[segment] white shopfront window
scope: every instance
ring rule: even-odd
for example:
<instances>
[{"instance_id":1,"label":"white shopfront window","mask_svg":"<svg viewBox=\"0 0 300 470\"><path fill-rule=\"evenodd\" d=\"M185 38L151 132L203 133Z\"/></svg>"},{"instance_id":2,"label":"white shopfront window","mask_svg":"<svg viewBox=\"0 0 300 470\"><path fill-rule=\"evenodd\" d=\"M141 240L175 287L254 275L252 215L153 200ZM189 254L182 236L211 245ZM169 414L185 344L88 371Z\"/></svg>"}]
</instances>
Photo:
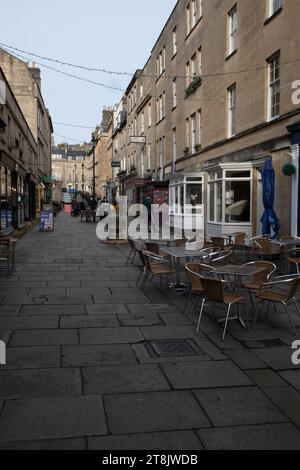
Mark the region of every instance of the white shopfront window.
<instances>
[{"instance_id":1,"label":"white shopfront window","mask_svg":"<svg viewBox=\"0 0 300 470\"><path fill-rule=\"evenodd\" d=\"M253 169L250 163L240 164L222 164L208 170L208 190L207 231L209 235L221 233L245 232L250 236L252 232L252 191Z\"/></svg>"},{"instance_id":2,"label":"white shopfront window","mask_svg":"<svg viewBox=\"0 0 300 470\"><path fill-rule=\"evenodd\" d=\"M170 222L171 226L179 228L186 228L191 229L195 226L193 220L196 214L197 222L197 228L204 230L204 205L203 198L204 178L203 173L194 172L196 173L180 174L176 174L170 178L169 198L170 214Z\"/></svg>"}]
</instances>

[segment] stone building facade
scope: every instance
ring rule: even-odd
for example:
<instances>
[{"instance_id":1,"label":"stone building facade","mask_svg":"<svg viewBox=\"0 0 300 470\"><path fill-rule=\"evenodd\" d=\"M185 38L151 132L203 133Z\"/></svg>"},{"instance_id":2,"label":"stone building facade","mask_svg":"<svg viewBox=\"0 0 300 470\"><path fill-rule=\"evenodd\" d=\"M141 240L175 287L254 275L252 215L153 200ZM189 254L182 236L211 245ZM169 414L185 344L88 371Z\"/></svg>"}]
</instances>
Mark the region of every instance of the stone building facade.
<instances>
[{"instance_id":1,"label":"stone building facade","mask_svg":"<svg viewBox=\"0 0 300 470\"><path fill-rule=\"evenodd\" d=\"M23 228L26 222L34 219L36 214L36 191L38 179L37 168L38 154L36 141L8 82L1 68L0 69L0 83L2 95L0 102L0 234L8 233L15 229L19 229Z\"/></svg>"},{"instance_id":2,"label":"stone building facade","mask_svg":"<svg viewBox=\"0 0 300 470\"><path fill-rule=\"evenodd\" d=\"M300 10L300 2L292 0L254 0L250 2L242 0L179 0L161 33L144 68L136 73L125 95L128 115L125 131L128 137L127 151L122 155L128 165L122 171L121 180L127 179L132 164L136 171L135 177L170 182L170 203L179 207L180 203L198 205L208 234L244 231L251 237L261 232L262 198L262 168L266 158L272 158L276 176L275 205L282 227L282 233L300 234L300 221L295 223L294 198L298 199L299 170L291 177L283 176L282 169L285 163L294 163L296 170L298 165L296 144L297 124L300 119L300 101L292 99L295 83L300 77L300 30L297 23ZM130 145L130 135L145 136L143 144Z\"/></svg>"}]
</instances>

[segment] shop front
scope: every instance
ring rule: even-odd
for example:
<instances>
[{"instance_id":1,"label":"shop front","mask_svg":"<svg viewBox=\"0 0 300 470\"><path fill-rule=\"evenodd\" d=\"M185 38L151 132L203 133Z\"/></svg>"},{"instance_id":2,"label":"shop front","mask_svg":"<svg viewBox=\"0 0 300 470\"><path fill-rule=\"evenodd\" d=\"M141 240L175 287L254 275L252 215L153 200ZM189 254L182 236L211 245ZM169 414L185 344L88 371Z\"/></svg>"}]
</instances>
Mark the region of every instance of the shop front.
<instances>
[{"instance_id":1,"label":"shop front","mask_svg":"<svg viewBox=\"0 0 300 470\"><path fill-rule=\"evenodd\" d=\"M125 183L125 195L127 196L128 200L128 205L137 204L143 203L144 199L144 190L145 182L144 178L140 178L134 177L135 178L128 179Z\"/></svg>"},{"instance_id":2,"label":"shop front","mask_svg":"<svg viewBox=\"0 0 300 470\"><path fill-rule=\"evenodd\" d=\"M7 234L13 230L13 210L12 187L12 171L4 165L5 164L0 163L0 234Z\"/></svg>"}]
</instances>

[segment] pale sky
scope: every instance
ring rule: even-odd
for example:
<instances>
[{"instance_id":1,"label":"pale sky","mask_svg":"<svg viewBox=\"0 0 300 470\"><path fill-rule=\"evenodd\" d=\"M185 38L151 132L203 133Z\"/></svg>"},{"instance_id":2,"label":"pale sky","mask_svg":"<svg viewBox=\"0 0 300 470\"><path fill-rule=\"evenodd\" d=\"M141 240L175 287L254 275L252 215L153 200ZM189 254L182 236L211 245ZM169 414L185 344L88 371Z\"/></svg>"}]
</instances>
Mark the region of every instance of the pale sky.
<instances>
[{"instance_id":1,"label":"pale sky","mask_svg":"<svg viewBox=\"0 0 300 470\"><path fill-rule=\"evenodd\" d=\"M136 69L144 67L152 48L171 12L178 0L43 0L12 0L1 4L0 15L10 21L1 21L0 42L29 52L70 63L109 70L134 73ZM73 143L84 140L89 141L91 129L77 128L55 124L56 122L95 127L101 120L101 111L103 106L111 106L119 102L123 92L107 89L65 76L36 64L42 70L42 91L46 104L50 111L54 125L56 143L66 141ZM98 72L91 72L40 60L25 53L17 52L27 59L34 60L69 73L114 87L126 89L131 77L120 77Z\"/></svg>"}]
</instances>

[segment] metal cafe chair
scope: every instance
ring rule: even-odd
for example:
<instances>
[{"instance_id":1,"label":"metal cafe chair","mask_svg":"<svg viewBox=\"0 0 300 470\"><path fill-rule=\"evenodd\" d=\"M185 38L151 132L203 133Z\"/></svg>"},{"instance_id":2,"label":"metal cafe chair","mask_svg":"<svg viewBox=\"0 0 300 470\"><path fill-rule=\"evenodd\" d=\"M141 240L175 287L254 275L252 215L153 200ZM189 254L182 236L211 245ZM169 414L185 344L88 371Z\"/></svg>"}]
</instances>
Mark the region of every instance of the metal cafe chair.
<instances>
[{"instance_id":1,"label":"metal cafe chair","mask_svg":"<svg viewBox=\"0 0 300 470\"><path fill-rule=\"evenodd\" d=\"M137 254L138 250L139 250L142 248L142 244L139 242L130 238L128 238L128 242L130 249L130 251L126 261L126 266L131 260L131 264L133 264Z\"/></svg>"},{"instance_id":2,"label":"metal cafe chair","mask_svg":"<svg viewBox=\"0 0 300 470\"><path fill-rule=\"evenodd\" d=\"M266 302L276 304L280 304L284 306L285 311L287 315L293 331L296 335L298 334L288 309L289 306L295 305L297 313L300 317L300 311L295 297L300 285L300 276L290 276L285 276L277 277L274 281L263 284L260 290L258 295L259 301L256 308L254 319L254 329L256 325L259 312L259 308L262 304L262 314L263 312L263 307ZM274 285L276 287L284 286L289 287L288 291L284 292L278 289L273 289Z\"/></svg>"},{"instance_id":3,"label":"metal cafe chair","mask_svg":"<svg viewBox=\"0 0 300 470\"><path fill-rule=\"evenodd\" d=\"M293 249L286 251L286 255L288 255L289 256L288 261L290 264L291 265L295 265L298 274L300 277L300 248L293 248Z\"/></svg>"},{"instance_id":4,"label":"metal cafe chair","mask_svg":"<svg viewBox=\"0 0 300 470\"><path fill-rule=\"evenodd\" d=\"M195 305L195 309L199 301L199 297L203 297L204 293L204 290L201 278L199 275L204 274L212 273L216 270L210 266L192 262L190 262L185 265L185 267L187 278L189 282L189 290L187 293L187 300L183 312L185 313L192 296L198 296L198 299Z\"/></svg>"},{"instance_id":5,"label":"metal cafe chair","mask_svg":"<svg viewBox=\"0 0 300 470\"><path fill-rule=\"evenodd\" d=\"M146 269L144 273L149 275L143 279L144 280L141 287L144 287L147 281L152 279L153 277L158 276L160 279L161 288L162 286L162 277L165 276L168 284L169 284L169 276L173 277L177 270L165 259L153 253L145 251L142 251L142 255L144 259Z\"/></svg>"},{"instance_id":6,"label":"metal cafe chair","mask_svg":"<svg viewBox=\"0 0 300 470\"><path fill-rule=\"evenodd\" d=\"M214 279L206 277L201 277L202 284L204 289L204 293L198 322L196 332L198 334L200 327L201 321L206 303L208 301L225 305L227 306L227 311L226 316L224 320L225 324L222 337L223 342L225 339L228 323L230 319L230 313L233 305L238 305L244 300L244 296L240 294L227 291L224 287L228 284L226 281Z\"/></svg>"},{"instance_id":7,"label":"metal cafe chair","mask_svg":"<svg viewBox=\"0 0 300 470\"><path fill-rule=\"evenodd\" d=\"M277 269L275 264L267 261L256 261L245 264L244 266L252 266L256 267L263 268L263 270L257 273L252 275L251 279L242 286L248 291L250 298L252 308L254 308L253 293L257 294L260 290L263 284L267 282Z\"/></svg>"}]
</instances>

